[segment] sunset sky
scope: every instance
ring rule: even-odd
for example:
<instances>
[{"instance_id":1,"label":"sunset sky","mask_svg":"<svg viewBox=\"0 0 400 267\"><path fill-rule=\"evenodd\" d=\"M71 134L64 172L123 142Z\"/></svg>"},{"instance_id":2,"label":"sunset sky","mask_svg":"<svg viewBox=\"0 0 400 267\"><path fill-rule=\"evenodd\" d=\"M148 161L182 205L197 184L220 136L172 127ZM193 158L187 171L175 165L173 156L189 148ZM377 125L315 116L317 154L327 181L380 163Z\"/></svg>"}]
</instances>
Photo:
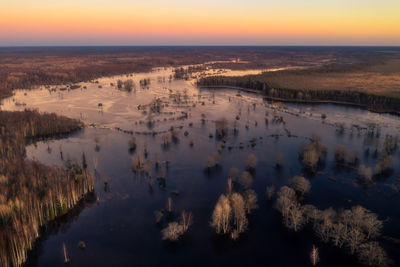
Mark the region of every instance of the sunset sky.
<instances>
[{"instance_id":1,"label":"sunset sky","mask_svg":"<svg viewBox=\"0 0 400 267\"><path fill-rule=\"evenodd\" d=\"M185 0L10 0L0 0L0 46L29 45L396 45L400 45L400 0L203 0L199 1Z\"/></svg>"}]
</instances>

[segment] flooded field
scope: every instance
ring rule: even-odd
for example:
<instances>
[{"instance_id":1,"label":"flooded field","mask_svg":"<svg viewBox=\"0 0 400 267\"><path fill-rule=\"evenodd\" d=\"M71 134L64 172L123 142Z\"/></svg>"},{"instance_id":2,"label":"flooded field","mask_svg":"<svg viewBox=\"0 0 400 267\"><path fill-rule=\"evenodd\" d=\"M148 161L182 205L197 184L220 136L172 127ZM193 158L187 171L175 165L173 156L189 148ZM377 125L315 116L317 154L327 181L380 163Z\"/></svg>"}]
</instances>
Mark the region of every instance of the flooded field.
<instances>
[{"instance_id":1,"label":"flooded field","mask_svg":"<svg viewBox=\"0 0 400 267\"><path fill-rule=\"evenodd\" d=\"M294 231L285 227L280 212L275 208L277 200L271 189L277 192L282 186L289 185L295 176L304 176L310 183L310 190L298 200L303 205L311 204L320 210L332 208L338 211L360 205L376 214L383 221L382 234L376 239L396 265L400 264L398 252L400 248L400 156L397 136L400 131L400 120L396 116L336 105L303 105L267 102L260 95L225 89L200 89L195 86L195 79L177 80L173 78L173 68L159 68L152 72L103 78L80 85L43 87L36 90L16 90L14 96L4 100L1 106L3 110L37 109L42 112L51 112L82 120L86 127L64 139L40 141L27 146L27 157L51 165L64 165L71 161L80 161L84 152L90 168L95 175L95 199L69 220L61 220L53 230L46 231L28 260L27 266L58 266L64 263L63 244L66 248L71 266L191 265L198 266L227 264L289 266L309 266L312 246L318 247L321 266L358 266L359 260L344 247L338 248L321 240L311 223L303 223L304 229ZM230 190L240 192L245 196L256 193L257 203L247 213L247 228L238 236L218 235L212 225L214 208L221 194L229 194ZM177 242L163 240L163 230L170 222L179 221L183 211L192 212L193 223ZM327 154L310 168L299 153L316 140L327 148ZM240 71L222 72L227 75L243 75ZM392 164L383 166L383 159L389 158ZM125 87L124 82L132 79L132 85ZM86 248L78 247L80 241L84 242ZM123 83L118 89L118 80Z\"/></svg>"}]
</instances>

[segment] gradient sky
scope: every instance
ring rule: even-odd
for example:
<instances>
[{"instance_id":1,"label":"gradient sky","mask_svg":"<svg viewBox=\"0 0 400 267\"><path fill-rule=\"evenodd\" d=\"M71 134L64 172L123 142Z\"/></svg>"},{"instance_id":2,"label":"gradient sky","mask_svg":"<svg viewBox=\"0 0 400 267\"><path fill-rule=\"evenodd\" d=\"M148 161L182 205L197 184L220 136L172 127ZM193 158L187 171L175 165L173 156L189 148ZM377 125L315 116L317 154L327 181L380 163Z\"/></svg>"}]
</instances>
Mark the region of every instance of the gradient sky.
<instances>
[{"instance_id":1,"label":"gradient sky","mask_svg":"<svg viewBox=\"0 0 400 267\"><path fill-rule=\"evenodd\" d=\"M189 0L0 0L0 46L29 45L396 45L400 45L400 0L203 0L199 1Z\"/></svg>"}]
</instances>

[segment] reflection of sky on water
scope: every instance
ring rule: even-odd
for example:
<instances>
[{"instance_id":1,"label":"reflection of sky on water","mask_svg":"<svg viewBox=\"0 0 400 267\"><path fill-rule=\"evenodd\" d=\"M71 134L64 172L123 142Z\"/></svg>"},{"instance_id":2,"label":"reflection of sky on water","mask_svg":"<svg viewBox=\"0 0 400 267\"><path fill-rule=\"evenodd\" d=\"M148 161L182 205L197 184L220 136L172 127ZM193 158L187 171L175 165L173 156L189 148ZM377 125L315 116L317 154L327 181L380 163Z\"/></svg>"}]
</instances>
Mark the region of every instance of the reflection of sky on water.
<instances>
[{"instance_id":1,"label":"reflection of sky on water","mask_svg":"<svg viewBox=\"0 0 400 267\"><path fill-rule=\"evenodd\" d=\"M398 134L400 121L397 117L386 114L378 114L359 109L332 105L322 105L270 104L257 95L225 89L211 90L200 90L193 85L193 81L168 81L171 70L162 68L151 73L134 74L132 78L125 75L99 79L99 83L81 83L88 88L48 93L47 89L29 91L19 90L12 98L5 100L2 109L19 110L26 108L37 108L41 111L53 112L104 126L121 128L140 132L168 130L172 126L182 126L179 142L165 151L161 146L161 136L136 134L138 147L133 155L129 154L128 145L131 135L113 130L86 128L65 139L40 142L27 146L27 157L37 159L49 165L63 165L60 155L61 148L65 159L70 158L79 161L83 151L93 171L93 159L100 161L94 187L100 203L83 210L77 219L67 228L57 234L50 235L42 244L42 248L37 257L31 258L30 267L36 259L39 266L56 266L62 264L61 244L66 242L71 259L70 266L149 265L153 266L185 264L195 261L198 265L223 264L259 265L267 260L274 266L308 265L309 248L318 241L314 236L306 231L293 235L282 227L280 219L272 205L265 200L265 188L270 185L281 186L287 184L289 179L295 175L305 174L298 159L299 146L308 142L308 137L315 133L321 136L329 151L325 168L310 179L312 189L306 201L320 208L345 208L360 204L379 214L382 219L390 218L385 224L384 233L399 238L397 228L400 222L400 199L393 189L399 168L399 154L395 154L396 162L394 175L380 181L370 189L366 189L357 184L355 170L338 169L333 162L333 151L338 144L346 146L349 151L360 151L360 162L373 167L379 159L363 155L365 130L351 134L349 127L355 123L363 127L370 123L378 124L382 131L381 141L385 133ZM244 171L245 159L250 151L258 157L253 187L259 198L259 208L251 215L249 230L239 242L218 239L209 225L212 209L221 193L225 192L226 182L230 167L236 167ZM160 228L154 224L153 211L164 208L167 197L173 196L177 213L185 209L194 212L195 223L188 234L180 243L173 245L161 240ZM156 154L161 161L168 159L172 162L166 173L166 190L160 188L156 179L157 173L152 167L153 188L150 192L147 178L133 175L131 171L131 158L143 151L145 144L149 152L149 160L155 160ZM225 117L229 121L230 131L222 155L221 167L209 173L204 171L204 159L218 150L219 142L214 138L209 138L209 133L215 133L215 120ZM353 259L342 253L321 245L322 266L354 266ZM145 123L149 115L138 109L138 105L147 104L159 97L166 105L160 114L154 114L155 125L150 130ZM132 79L136 82L136 92L127 93L109 85L119 80ZM274 166L275 159L280 153L284 158L283 168L277 171ZM150 89L139 88L139 80L151 77ZM336 131L335 123L344 123L347 127L342 135ZM79 240L84 240L88 248L83 252L76 247ZM285 124L272 123L274 115L284 117ZM239 131L238 136L231 133L235 120ZM181 94L181 103L174 103L173 98ZM252 148L249 141L255 138L257 145ZM99 142L99 151L94 150L96 138ZM179 190L179 196L170 195L172 190ZM323 124L321 117L322 113L328 115ZM283 250L294 257L282 256ZM109 184L106 189L103 182L106 178ZM188 146L191 139L195 142L193 147ZM396 251L397 247L389 244L390 249ZM187 112L188 116L182 119L182 112ZM27 104L18 107L15 102ZM98 108L99 103L103 103L103 109ZM205 113L205 123L200 121Z\"/></svg>"}]
</instances>

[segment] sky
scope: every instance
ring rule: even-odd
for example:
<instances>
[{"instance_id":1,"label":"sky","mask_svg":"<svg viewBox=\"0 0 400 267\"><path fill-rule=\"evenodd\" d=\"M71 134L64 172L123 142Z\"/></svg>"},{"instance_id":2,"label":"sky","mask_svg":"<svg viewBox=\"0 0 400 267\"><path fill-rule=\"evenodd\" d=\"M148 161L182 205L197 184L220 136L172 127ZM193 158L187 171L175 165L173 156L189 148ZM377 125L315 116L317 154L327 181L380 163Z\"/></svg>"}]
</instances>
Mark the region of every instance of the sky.
<instances>
[{"instance_id":1,"label":"sky","mask_svg":"<svg viewBox=\"0 0 400 267\"><path fill-rule=\"evenodd\" d=\"M20 0L0 0L0 46L80 45L375 45L400 46L400 0Z\"/></svg>"}]
</instances>

